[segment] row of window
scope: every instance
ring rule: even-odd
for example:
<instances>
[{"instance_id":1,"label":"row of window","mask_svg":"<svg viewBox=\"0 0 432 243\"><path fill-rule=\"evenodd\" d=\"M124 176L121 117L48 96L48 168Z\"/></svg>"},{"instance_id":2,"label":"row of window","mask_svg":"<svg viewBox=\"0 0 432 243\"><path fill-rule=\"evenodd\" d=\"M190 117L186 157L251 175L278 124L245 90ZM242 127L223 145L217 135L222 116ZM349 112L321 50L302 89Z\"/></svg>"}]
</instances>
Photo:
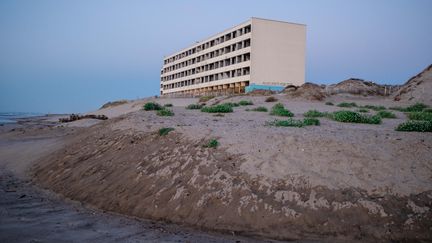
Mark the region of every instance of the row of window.
<instances>
[{"instance_id":1,"label":"row of window","mask_svg":"<svg viewBox=\"0 0 432 243\"><path fill-rule=\"evenodd\" d=\"M244 53L246 54L239 55L219 61L211 63L194 68L180 72L175 74L169 75L165 77L161 77L161 82L173 80L179 78L185 77L196 74L198 73L216 69L232 65L250 60L250 53Z\"/></svg>"},{"instance_id":2,"label":"row of window","mask_svg":"<svg viewBox=\"0 0 432 243\"><path fill-rule=\"evenodd\" d=\"M188 50L182 53L176 55L168 59L164 60L164 64L167 64L175 61L188 56L209 48L224 42L235 38L244 34L250 33L251 29L251 25L248 25L248 26L238 29L224 35L195 47Z\"/></svg>"},{"instance_id":3,"label":"row of window","mask_svg":"<svg viewBox=\"0 0 432 243\"><path fill-rule=\"evenodd\" d=\"M238 50L249 47L251 42L250 43L250 39L246 39L246 40L238 42L220 49L202 55L174 65L164 68L161 72L161 74L165 74L164 73L173 71L177 69L185 67L203 61L225 54Z\"/></svg>"},{"instance_id":4,"label":"row of window","mask_svg":"<svg viewBox=\"0 0 432 243\"><path fill-rule=\"evenodd\" d=\"M245 68L241 68L223 72L215 74L205 76L193 79L183 81L170 84L164 85L161 84L161 88L165 90L170 89L187 86L197 84L210 82L224 79L236 77L240 76L249 75L250 73L250 67L243 67Z\"/></svg>"}]
</instances>

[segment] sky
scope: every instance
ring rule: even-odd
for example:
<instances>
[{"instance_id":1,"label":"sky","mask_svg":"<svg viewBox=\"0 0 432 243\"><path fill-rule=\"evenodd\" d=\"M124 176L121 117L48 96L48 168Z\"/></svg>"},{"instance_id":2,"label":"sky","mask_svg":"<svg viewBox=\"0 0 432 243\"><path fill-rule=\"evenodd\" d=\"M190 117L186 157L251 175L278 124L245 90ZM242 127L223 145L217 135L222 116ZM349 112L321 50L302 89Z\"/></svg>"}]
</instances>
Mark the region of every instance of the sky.
<instances>
[{"instance_id":1,"label":"sky","mask_svg":"<svg viewBox=\"0 0 432 243\"><path fill-rule=\"evenodd\" d=\"M432 0L361 0L311 0L307 1L281 0L217 0L170 0L139 1L81 0L68 1L48 0L1 0L0 5L0 112L14 111L52 113L85 112L98 109L105 102L121 99L133 99L157 95L159 91L159 77L164 55L171 54L192 44L247 20L251 17L258 17L307 24L307 34L306 81L322 84L334 83L353 77L389 84L401 84L432 63Z\"/></svg>"}]
</instances>

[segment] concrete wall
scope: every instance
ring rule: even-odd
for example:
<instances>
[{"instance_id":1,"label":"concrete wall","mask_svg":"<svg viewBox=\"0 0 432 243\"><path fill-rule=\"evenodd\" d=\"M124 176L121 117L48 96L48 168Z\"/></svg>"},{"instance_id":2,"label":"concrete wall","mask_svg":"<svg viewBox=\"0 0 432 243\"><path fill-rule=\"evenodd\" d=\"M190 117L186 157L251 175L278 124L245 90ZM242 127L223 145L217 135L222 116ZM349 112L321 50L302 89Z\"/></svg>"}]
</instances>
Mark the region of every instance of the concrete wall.
<instances>
[{"instance_id":1,"label":"concrete wall","mask_svg":"<svg viewBox=\"0 0 432 243\"><path fill-rule=\"evenodd\" d=\"M296 24L278 21L268 20L257 18L252 18L251 69L251 83L271 85L289 85L287 84L302 85L305 81L305 60L306 38L306 26L301 24Z\"/></svg>"}]
</instances>

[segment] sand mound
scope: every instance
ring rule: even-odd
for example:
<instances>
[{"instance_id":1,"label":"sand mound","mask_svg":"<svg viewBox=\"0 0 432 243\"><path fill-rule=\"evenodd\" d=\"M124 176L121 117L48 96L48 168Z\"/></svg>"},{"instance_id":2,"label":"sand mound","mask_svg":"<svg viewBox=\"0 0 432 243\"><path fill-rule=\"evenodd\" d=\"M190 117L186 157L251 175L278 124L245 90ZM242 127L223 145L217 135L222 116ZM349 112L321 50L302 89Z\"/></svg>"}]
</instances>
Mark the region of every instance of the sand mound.
<instances>
[{"instance_id":1,"label":"sand mound","mask_svg":"<svg viewBox=\"0 0 432 243\"><path fill-rule=\"evenodd\" d=\"M316 84L310 83L305 83L299 87L291 86L286 87L283 92L287 94L288 97L314 101L320 101L324 100L327 96L322 87Z\"/></svg>"},{"instance_id":2,"label":"sand mound","mask_svg":"<svg viewBox=\"0 0 432 243\"><path fill-rule=\"evenodd\" d=\"M399 91L395 93L394 98L395 101L410 101L421 102L429 104L432 104L432 65L430 65L420 73L410 79L403 85Z\"/></svg>"},{"instance_id":3,"label":"sand mound","mask_svg":"<svg viewBox=\"0 0 432 243\"><path fill-rule=\"evenodd\" d=\"M371 95L387 95L395 90L395 87L387 85L380 85L373 82L355 78L351 78L340 82L334 85L330 85L326 87L326 91L330 94L335 94L346 93L356 95L370 96Z\"/></svg>"}]
</instances>

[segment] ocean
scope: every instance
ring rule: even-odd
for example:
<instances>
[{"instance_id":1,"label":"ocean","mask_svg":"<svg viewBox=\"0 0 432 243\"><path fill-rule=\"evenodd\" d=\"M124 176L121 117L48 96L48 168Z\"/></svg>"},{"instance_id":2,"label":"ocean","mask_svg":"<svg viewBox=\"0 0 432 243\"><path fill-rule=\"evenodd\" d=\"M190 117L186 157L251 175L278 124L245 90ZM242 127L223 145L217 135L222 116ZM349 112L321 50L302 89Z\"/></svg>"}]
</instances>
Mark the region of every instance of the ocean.
<instances>
[{"instance_id":1,"label":"ocean","mask_svg":"<svg viewBox=\"0 0 432 243\"><path fill-rule=\"evenodd\" d=\"M16 119L22 118L26 118L35 116L39 116L44 115L40 113L28 112L0 112L0 124L15 123L16 123Z\"/></svg>"}]
</instances>

